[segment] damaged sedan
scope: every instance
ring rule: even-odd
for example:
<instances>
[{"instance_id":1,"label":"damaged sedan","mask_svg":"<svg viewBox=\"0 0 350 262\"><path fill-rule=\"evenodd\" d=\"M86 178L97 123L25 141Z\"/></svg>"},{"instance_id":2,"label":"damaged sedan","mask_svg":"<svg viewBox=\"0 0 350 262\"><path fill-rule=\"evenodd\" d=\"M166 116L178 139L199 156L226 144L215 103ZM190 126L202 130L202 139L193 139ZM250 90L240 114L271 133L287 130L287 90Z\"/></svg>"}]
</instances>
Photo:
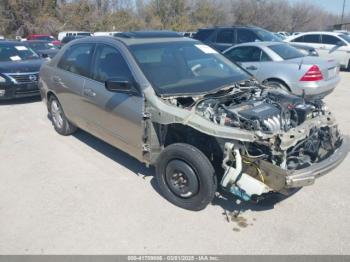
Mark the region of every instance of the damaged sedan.
<instances>
[{"instance_id":1,"label":"damaged sedan","mask_svg":"<svg viewBox=\"0 0 350 262\"><path fill-rule=\"evenodd\" d=\"M80 128L118 148L149 166L155 166L157 182L162 195L173 204L189 210L201 210L211 202L219 188L231 193L242 200L260 200L272 192L288 194L290 188L297 188L313 184L316 178L330 171L343 161L348 151L348 138L341 135L334 117L323 101L312 97L295 96L286 91L260 84L243 69L201 42L179 36L176 32L136 32L122 33L113 38L107 37L84 38L69 43L50 61L41 67L39 84L43 100L47 106L55 130L62 135L70 135Z\"/></svg>"}]
</instances>

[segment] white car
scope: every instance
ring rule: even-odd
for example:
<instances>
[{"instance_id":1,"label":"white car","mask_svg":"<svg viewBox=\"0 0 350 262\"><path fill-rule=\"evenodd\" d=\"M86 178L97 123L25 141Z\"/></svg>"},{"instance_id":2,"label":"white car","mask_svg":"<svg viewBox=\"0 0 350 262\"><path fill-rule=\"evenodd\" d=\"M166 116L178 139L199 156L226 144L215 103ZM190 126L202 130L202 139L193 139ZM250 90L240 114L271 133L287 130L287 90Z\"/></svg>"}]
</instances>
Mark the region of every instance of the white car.
<instances>
[{"instance_id":1,"label":"white car","mask_svg":"<svg viewBox=\"0 0 350 262\"><path fill-rule=\"evenodd\" d=\"M114 35L122 32L119 31L109 31L105 32L95 32L94 31L93 36L114 36Z\"/></svg>"},{"instance_id":2,"label":"white car","mask_svg":"<svg viewBox=\"0 0 350 262\"><path fill-rule=\"evenodd\" d=\"M64 37L69 36L91 36L92 34L91 32L79 31L66 31L62 32L59 32L58 36L58 40L61 41L62 41Z\"/></svg>"},{"instance_id":3,"label":"white car","mask_svg":"<svg viewBox=\"0 0 350 262\"><path fill-rule=\"evenodd\" d=\"M350 70L350 36L347 34L336 32L308 32L304 33L289 37L284 41L295 43L293 44L310 45L316 49L320 57L327 59L335 59L340 63L341 67Z\"/></svg>"}]
</instances>

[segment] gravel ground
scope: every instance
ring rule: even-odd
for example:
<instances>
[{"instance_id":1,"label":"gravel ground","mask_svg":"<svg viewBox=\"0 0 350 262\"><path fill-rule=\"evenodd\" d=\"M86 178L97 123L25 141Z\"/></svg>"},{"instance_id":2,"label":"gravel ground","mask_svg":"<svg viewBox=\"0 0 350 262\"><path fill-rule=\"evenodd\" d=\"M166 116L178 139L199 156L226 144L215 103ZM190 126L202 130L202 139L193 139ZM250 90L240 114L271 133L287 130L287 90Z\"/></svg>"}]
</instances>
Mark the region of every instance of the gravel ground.
<instances>
[{"instance_id":1,"label":"gravel ground","mask_svg":"<svg viewBox=\"0 0 350 262\"><path fill-rule=\"evenodd\" d=\"M334 171L316 181L315 185L303 188L287 199L272 199L262 205L242 204L237 206L232 199L216 199L212 205L200 212L192 212L180 209L172 205L159 195L155 181L152 176L153 171L120 151L82 131L73 136L65 137L56 134L48 119L45 106L39 100L23 100L9 103L0 103L0 254L209 254L350 254L350 198L349 157ZM339 121L342 132L350 136L350 89L347 83L350 81L350 73L341 72L342 82L326 100ZM228 213L241 210L239 218L228 223L224 210Z\"/></svg>"}]
</instances>

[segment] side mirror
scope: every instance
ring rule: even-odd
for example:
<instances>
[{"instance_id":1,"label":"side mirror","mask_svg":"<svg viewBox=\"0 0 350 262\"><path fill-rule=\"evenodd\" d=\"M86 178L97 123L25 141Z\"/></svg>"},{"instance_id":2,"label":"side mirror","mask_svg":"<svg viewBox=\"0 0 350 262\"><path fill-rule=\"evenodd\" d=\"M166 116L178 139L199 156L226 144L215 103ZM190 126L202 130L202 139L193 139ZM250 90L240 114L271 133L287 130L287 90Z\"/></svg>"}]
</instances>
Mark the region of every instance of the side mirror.
<instances>
[{"instance_id":1,"label":"side mirror","mask_svg":"<svg viewBox=\"0 0 350 262\"><path fill-rule=\"evenodd\" d=\"M135 94L137 93L133 85L129 80L121 78L111 78L113 79L108 79L105 83L105 85L106 89L112 92L119 92L124 93Z\"/></svg>"},{"instance_id":2,"label":"side mirror","mask_svg":"<svg viewBox=\"0 0 350 262\"><path fill-rule=\"evenodd\" d=\"M48 54L44 53L42 53L41 56L43 58L48 58L50 56Z\"/></svg>"}]
</instances>

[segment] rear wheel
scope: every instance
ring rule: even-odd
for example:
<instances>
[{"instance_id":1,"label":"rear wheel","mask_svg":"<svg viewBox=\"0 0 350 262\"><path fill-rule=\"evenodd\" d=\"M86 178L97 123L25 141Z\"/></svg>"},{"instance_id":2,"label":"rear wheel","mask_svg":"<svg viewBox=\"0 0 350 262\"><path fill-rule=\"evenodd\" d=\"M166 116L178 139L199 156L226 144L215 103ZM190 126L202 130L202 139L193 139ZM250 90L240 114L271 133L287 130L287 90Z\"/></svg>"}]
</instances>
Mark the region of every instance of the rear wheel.
<instances>
[{"instance_id":1,"label":"rear wheel","mask_svg":"<svg viewBox=\"0 0 350 262\"><path fill-rule=\"evenodd\" d=\"M214 169L207 157L198 149L188 144L179 143L168 146L161 154L158 159L156 166L156 178L162 194L166 199L175 205L185 209L196 211L204 209L214 198L217 187L217 182Z\"/></svg>"},{"instance_id":2,"label":"rear wheel","mask_svg":"<svg viewBox=\"0 0 350 262\"><path fill-rule=\"evenodd\" d=\"M73 134L78 129L74 125L69 122L65 115L62 107L58 100L55 96L52 96L49 101L49 111L51 116L51 120L56 131L60 134L65 136Z\"/></svg>"},{"instance_id":3,"label":"rear wheel","mask_svg":"<svg viewBox=\"0 0 350 262\"><path fill-rule=\"evenodd\" d=\"M263 82L265 83L264 84L271 87L276 88L278 88L284 90L288 92L290 92L290 90L288 86L281 81L273 80L267 80Z\"/></svg>"}]
</instances>

